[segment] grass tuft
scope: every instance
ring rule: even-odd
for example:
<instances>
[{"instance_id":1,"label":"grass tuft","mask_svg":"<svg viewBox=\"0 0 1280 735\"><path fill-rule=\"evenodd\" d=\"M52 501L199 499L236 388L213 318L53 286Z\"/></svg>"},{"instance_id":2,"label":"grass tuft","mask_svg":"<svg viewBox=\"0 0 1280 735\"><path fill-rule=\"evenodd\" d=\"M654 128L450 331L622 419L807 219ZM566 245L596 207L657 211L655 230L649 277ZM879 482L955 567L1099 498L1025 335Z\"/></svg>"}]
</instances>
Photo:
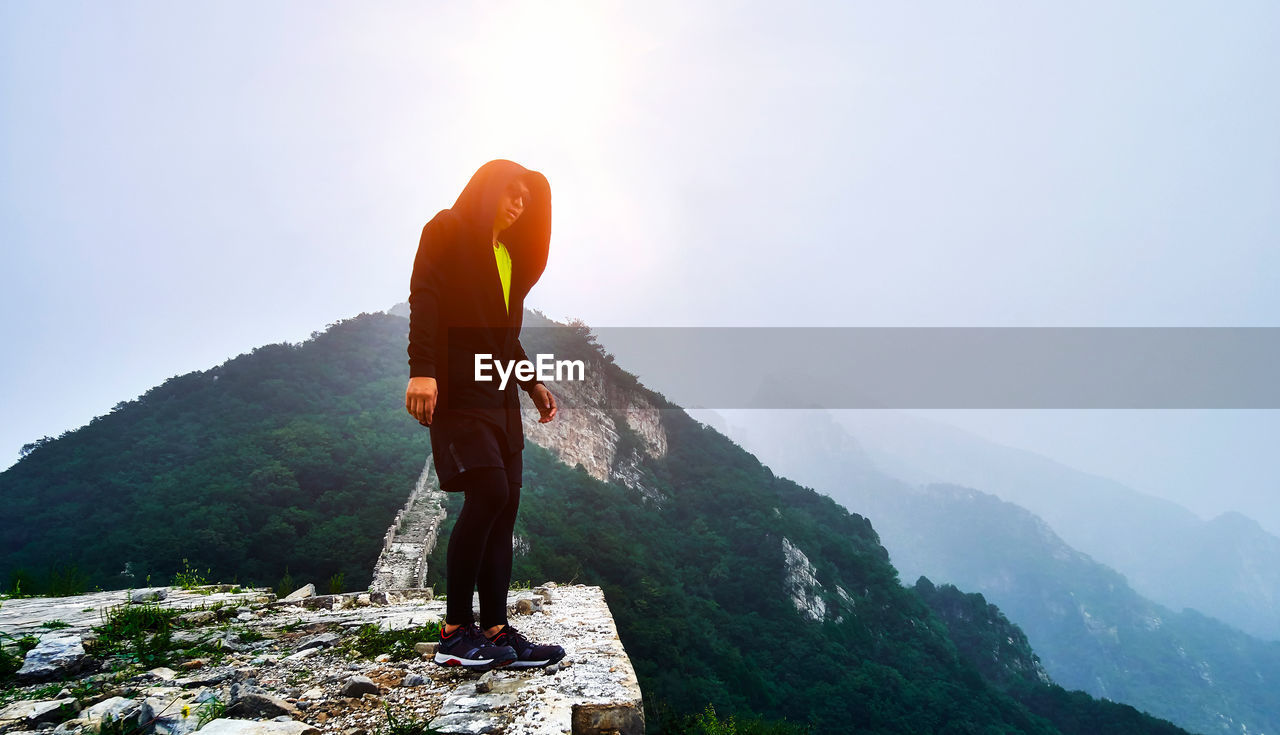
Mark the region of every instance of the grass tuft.
<instances>
[{"instance_id":1,"label":"grass tuft","mask_svg":"<svg viewBox=\"0 0 1280 735\"><path fill-rule=\"evenodd\" d=\"M374 658L383 654L391 655L392 660L404 660L416 657L415 644L421 642L434 642L438 640L441 627L441 622L434 622L420 626L394 630L383 630L376 624L364 624L343 644L343 648L351 655L363 658Z\"/></svg>"}]
</instances>

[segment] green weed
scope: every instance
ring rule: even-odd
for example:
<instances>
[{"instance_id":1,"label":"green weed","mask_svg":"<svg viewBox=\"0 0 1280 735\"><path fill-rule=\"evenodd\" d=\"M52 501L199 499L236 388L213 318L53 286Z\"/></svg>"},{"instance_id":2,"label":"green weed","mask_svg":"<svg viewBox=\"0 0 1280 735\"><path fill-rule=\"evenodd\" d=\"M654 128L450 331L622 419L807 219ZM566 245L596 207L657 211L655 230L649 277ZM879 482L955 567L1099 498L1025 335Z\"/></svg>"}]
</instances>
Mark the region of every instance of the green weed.
<instances>
[{"instance_id":1,"label":"green weed","mask_svg":"<svg viewBox=\"0 0 1280 735\"><path fill-rule=\"evenodd\" d=\"M220 700L216 695L212 699L206 702L201 706L197 721L197 730L210 722L223 716L227 709L227 705Z\"/></svg>"},{"instance_id":2,"label":"green weed","mask_svg":"<svg viewBox=\"0 0 1280 735\"><path fill-rule=\"evenodd\" d=\"M242 642L249 643L260 641L265 639L266 637L262 632L245 627L241 627L234 631L237 636Z\"/></svg>"},{"instance_id":3,"label":"green weed","mask_svg":"<svg viewBox=\"0 0 1280 735\"><path fill-rule=\"evenodd\" d=\"M184 557L183 561L183 569L175 574L173 585L184 590L192 590L206 594L211 594L211 590L198 589L208 585L207 579L205 575L211 573L211 569L206 569L203 575L198 570L191 567L188 560Z\"/></svg>"},{"instance_id":4,"label":"green weed","mask_svg":"<svg viewBox=\"0 0 1280 735\"><path fill-rule=\"evenodd\" d=\"M338 572L330 577L328 584L328 590L329 594L339 594L343 592L345 577L345 572Z\"/></svg>"},{"instance_id":5,"label":"green weed","mask_svg":"<svg viewBox=\"0 0 1280 735\"><path fill-rule=\"evenodd\" d=\"M6 679L14 674L21 668L27 653L38 644L38 639L33 636L16 637L6 633L0 632L0 680Z\"/></svg>"},{"instance_id":6,"label":"green weed","mask_svg":"<svg viewBox=\"0 0 1280 735\"><path fill-rule=\"evenodd\" d=\"M387 722L386 726L378 729L378 735L434 735L440 732L429 727L428 721L424 719L417 719L411 713L399 718L395 717L389 705L384 704L387 717Z\"/></svg>"},{"instance_id":7,"label":"green weed","mask_svg":"<svg viewBox=\"0 0 1280 735\"><path fill-rule=\"evenodd\" d=\"M351 655L366 658L372 658L384 654L390 655L393 660L404 660L416 657L415 644L421 642L433 642L438 641L441 625L439 621L420 626L394 630L383 630L376 624L364 624L342 646Z\"/></svg>"},{"instance_id":8,"label":"green weed","mask_svg":"<svg viewBox=\"0 0 1280 735\"><path fill-rule=\"evenodd\" d=\"M275 586L275 592L278 597L282 598L293 592L297 588L293 577L286 566L284 575Z\"/></svg>"},{"instance_id":9,"label":"green weed","mask_svg":"<svg viewBox=\"0 0 1280 735\"><path fill-rule=\"evenodd\" d=\"M49 597L62 597L78 595L87 591L89 578L87 574L80 571L76 564L62 564L54 566L50 571L47 592Z\"/></svg>"},{"instance_id":10,"label":"green weed","mask_svg":"<svg viewBox=\"0 0 1280 735\"><path fill-rule=\"evenodd\" d=\"M94 628L98 635L97 645L102 652L116 655L147 669L167 663L172 638L173 621L182 611L161 606L155 603L131 604L127 603L106 608L103 613L103 624Z\"/></svg>"},{"instance_id":11,"label":"green weed","mask_svg":"<svg viewBox=\"0 0 1280 735\"><path fill-rule=\"evenodd\" d=\"M810 735L811 729L808 725L788 722L784 720L765 720L755 717L740 719L734 714L724 718L716 713L714 706L708 703L702 713L679 716L674 713L664 703L659 703L658 709L661 731L673 735Z\"/></svg>"}]
</instances>

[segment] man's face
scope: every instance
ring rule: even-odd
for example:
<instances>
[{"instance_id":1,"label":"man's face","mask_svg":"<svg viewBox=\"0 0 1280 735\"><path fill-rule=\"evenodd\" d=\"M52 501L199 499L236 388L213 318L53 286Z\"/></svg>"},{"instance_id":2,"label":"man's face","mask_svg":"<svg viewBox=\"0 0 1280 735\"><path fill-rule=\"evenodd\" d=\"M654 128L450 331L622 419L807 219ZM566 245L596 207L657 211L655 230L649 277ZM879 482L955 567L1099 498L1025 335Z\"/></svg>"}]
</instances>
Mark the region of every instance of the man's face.
<instances>
[{"instance_id":1,"label":"man's face","mask_svg":"<svg viewBox=\"0 0 1280 735\"><path fill-rule=\"evenodd\" d=\"M497 210L495 214L495 229L500 230L505 229L515 222L522 213L529 199L530 193L528 187L524 182L517 179L511 183L499 198Z\"/></svg>"}]
</instances>

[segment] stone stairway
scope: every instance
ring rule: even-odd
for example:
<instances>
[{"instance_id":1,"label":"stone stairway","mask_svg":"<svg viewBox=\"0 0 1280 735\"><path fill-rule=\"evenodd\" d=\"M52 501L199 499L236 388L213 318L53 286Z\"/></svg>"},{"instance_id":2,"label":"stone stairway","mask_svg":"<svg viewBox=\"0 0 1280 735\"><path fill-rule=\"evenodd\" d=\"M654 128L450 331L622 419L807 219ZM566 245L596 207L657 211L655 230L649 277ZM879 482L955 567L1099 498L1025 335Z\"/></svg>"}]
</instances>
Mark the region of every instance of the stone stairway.
<instances>
[{"instance_id":1,"label":"stone stairway","mask_svg":"<svg viewBox=\"0 0 1280 735\"><path fill-rule=\"evenodd\" d=\"M439 487L431 458L429 457L404 507L399 511L384 537L383 549L375 565L370 590L374 592L421 589L426 574L427 560L435 547L440 524L445 516L444 504L445 494Z\"/></svg>"}]
</instances>

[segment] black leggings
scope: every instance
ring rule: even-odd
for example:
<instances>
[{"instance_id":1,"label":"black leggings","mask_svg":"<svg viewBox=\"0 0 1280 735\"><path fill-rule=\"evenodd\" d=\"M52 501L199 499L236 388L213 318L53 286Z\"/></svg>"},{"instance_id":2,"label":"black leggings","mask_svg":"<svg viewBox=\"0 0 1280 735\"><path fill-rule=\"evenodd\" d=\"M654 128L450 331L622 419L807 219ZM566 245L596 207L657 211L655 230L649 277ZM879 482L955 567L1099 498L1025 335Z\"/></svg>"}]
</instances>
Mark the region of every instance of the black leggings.
<instances>
[{"instance_id":1,"label":"black leggings","mask_svg":"<svg viewBox=\"0 0 1280 735\"><path fill-rule=\"evenodd\" d=\"M474 621L472 606L472 589L478 587L482 628L506 624L507 592L510 585L513 551L512 545L514 525L520 498L520 486L509 482L506 470L500 467L476 467L465 471L449 482L451 487L462 487L465 493L464 505L452 530L448 545L446 566L447 596L446 623L466 625Z\"/></svg>"}]
</instances>

